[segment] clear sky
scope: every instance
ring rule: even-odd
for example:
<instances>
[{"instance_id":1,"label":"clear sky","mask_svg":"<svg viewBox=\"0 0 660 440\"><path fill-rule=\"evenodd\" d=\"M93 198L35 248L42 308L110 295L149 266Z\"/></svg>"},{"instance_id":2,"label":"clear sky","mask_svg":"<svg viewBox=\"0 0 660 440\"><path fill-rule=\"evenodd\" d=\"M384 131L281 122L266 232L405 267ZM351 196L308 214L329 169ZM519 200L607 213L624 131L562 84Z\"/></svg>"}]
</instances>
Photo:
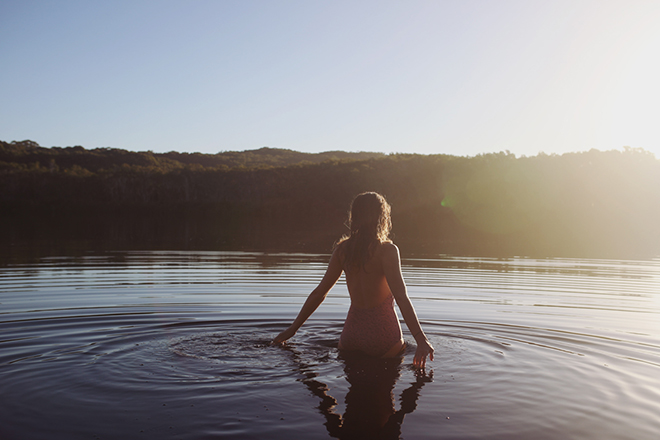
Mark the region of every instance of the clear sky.
<instances>
[{"instance_id":1,"label":"clear sky","mask_svg":"<svg viewBox=\"0 0 660 440\"><path fill-rule=\"evenodd\" d=\"M660 1L600 0L309 1L262 0L212 1L69 1L1 0L0 5L0 141L31 139L43 146L113 147L133 150L214 152L249 150L265 146L311 152L334 150L469 155L507 150L519 155L643 147L660 159Z\"/></svg>"}]
</instances>

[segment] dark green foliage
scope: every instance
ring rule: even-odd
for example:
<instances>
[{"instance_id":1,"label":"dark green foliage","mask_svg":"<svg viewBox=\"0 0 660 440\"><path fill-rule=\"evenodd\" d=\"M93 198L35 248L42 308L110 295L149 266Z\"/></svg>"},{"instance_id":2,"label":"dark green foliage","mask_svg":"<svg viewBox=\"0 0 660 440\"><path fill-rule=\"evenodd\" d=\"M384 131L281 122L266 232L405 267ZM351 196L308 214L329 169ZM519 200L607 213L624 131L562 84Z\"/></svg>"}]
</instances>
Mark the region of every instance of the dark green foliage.
<instances>
[{"instance_id":1,"label":"dark green foliage","mask_svg":"<svg viewBox=\"0 0 660 440\"><path fill-rule=\"evenodd\" d=\"M117 149L43 148L30 141L0 143L0 175L1 241L10 244L33 240L81 240L101 246L204 249L237 248L328 251L336 239L348 230L343 225L350 200L358 193L371 190L383 193L393 206L394 239L406 252L459 253L498 255L638 256L660 254L660 161L644 150L601 151L517 158L509 153L486 154L470 158L445 155L426 155L328 152L313 154L266 148L254 151L207 154L132 152Z\"/></svg>"},{"instance_id":2,"label":"dark green foliage","mask_svg":"<svg viewBox=\"0 0 660 440\"><path fill-rule=\"evenodd\" d=\"M67 169L77 166L95 172L127 167L142 171L161 172L168 172L179 169L199 170L200 168L222 170L238 168L253 168L280 167L303 163L318 163L331 160L361 160L386 156L381 153L350 153L339 151L333 151L315 154L265 147L257 150L238 152L224 152L213 154L167 152L169 153L135 152L112 148L100 148L88 150L80 146L62 148L60 147L44 148L32 141L27 141L9 143L0 141L0 164L13 164L19 167L33 167L37 166L50 169L56 167Z\"/></svg>"}]
</instances>

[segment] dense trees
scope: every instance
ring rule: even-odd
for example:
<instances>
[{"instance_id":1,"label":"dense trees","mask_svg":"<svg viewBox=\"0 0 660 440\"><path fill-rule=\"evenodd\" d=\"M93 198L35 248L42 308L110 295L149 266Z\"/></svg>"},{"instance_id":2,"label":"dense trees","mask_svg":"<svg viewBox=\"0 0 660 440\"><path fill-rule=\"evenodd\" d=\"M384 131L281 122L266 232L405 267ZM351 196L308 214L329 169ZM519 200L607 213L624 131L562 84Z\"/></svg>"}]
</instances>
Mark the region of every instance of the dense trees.
<instances>
[{"instance_id":1,"label":"dense trees","mask_svg":"<svg viewBox=\"0 0 660 440\"><path fill-rule=\"evenodd\" d=\"M113 148L100 148L88 150L80 146L43 148L33 141L7 142L0 141L0 165L18 168L22 166L50 168L54 166L68 170L75 165L93 172L128 166L135 169L165 172L185 168L196 170L200 168L222 170L237 168L281 167L304 162L318 163L330 160L358 160L386 156L381 153L350 153L339 151L333 151L316 154L264 147L258 150L239 152L224 152L216 154L187 153L171 152L166 153L134 152Z\"/></svg>"},{"instance_id":2,"label":"dense trees","mask_svg":"<svg viewBox=\"0 0 660 440\"><path fill-rule=\"evenodd\" d=\"M326 251L346 229L342 226L350 199L360 191L375 190L385 194L393 207L396 240L406 252L547 255L633 256L660 254L660 161L644 150L601 151L517 158L507 152L466 158L446 155L425 155L329 152L314 154L266 148L254 151L207 154L132 152L117 149L43 148L30 141L8 143L0 142L0 197L2 241L9 244L38 239L84 240L101 246L136 247L301 249Z\"/></svg>"}]
</instances>

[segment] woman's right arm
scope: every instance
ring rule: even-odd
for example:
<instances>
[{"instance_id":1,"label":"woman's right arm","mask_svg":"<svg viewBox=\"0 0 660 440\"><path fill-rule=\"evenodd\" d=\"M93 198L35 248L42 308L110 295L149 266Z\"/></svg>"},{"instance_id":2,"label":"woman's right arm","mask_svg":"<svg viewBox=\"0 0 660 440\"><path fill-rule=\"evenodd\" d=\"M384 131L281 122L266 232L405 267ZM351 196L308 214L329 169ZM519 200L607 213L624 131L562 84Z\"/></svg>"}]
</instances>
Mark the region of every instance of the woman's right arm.
<instances>
[{"instance_id":1,"label":"woman's right arm","mask_svg":"<svg viewBox=\"0 0 660 440\"><path fill-rule=\"evenodd\" d=\"M383 268L388 284L406 323L417 344L416 352L413 361L413 366L420 368L425 368L427 355L432 362L434 358L434 348L428 340L422 329L415 311L407 293L407 289L402 276L399 252L398 248L392 243L384 243Z\"/></svg>"},{"instance_id":2,"label":"woman's right arm","mask_svg":"<svg viewBox=\"0 0 660 440\"><path fill-rule=\"evenodd\" d=\"M335 285L343 270L339 256L338 248L336 248L332 255L324 276L319 284L310 294L301 309L298 315L291 325L285 330L275 337L271 344L280 344L292 337L324 300L331 288Z\"/></svg>"}]
</instances>

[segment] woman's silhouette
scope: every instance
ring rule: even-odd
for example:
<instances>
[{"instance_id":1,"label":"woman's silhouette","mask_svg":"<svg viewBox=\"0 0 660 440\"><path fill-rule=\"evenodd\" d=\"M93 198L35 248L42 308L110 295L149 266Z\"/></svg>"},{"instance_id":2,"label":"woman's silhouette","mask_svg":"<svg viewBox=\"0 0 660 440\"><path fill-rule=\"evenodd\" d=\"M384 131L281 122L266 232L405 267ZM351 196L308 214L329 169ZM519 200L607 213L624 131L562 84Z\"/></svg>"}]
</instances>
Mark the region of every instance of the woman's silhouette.
<instances>
[{"instance_id":1,"label":"woman's silhouette","mask_svg":"<svg viewBox=\"0 0 660 440\"><path fill-rule=\"evenodd\" d=\"M391 227L390 206L382 195L372 192L359 194L352 202L349 217L350 235L343 237L335 247L325 274L318 286L312 291L293 323L273 340L273 344L280 344L292 337L323 301L340 276L344 271L351 301L351 305L339 341L339 349L345 352L358 352L374 357L388 358L400 356L405 347L400 325L394 307L395 300L417 344L413 362L413 367L425 369L427 355L433 360L433 348L423 332L412 304L409 299L401 271L399 250L388 238Z\"/></svg>"}]
</instances>

